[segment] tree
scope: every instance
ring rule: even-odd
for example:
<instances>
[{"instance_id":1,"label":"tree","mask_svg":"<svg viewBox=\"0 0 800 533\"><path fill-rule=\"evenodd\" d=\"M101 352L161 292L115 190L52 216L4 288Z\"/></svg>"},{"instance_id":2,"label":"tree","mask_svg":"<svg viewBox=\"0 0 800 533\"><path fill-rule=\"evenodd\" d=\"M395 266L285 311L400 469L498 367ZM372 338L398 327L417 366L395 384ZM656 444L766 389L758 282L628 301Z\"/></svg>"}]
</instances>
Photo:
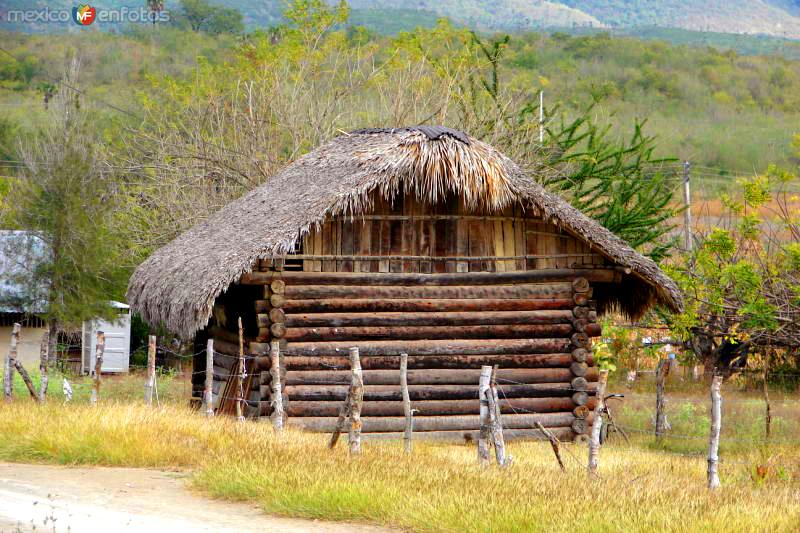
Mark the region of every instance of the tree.
<instances>
[{"instance_id":1,"label":"tree","mask_svg":"<svg viewBox=\"0 0 800 533\"><path fill-rule=\"evenodd\" d=\"M204 0L180 0L181 10L178 18L178 22L185 22L195 32L204 32L213 34L228 33L241 33L244 29L242 14L237 9L214 6Z\"/></svg>"},{"instance_id":2,"label":"tree","mask_svg":"<svg viewBox=\"0 0 800 533\"><path fill-rule=\"evenodd\" d=\"M78 327L85 319L114 316L108 300L121 297L125 287L126 270L122 253L126 243L118 241L115 231L115 201L119 191L112 172L101 166L97 139L92 136L86 117L91 111L64 84L58 92L50 109L50 121L38 138L20 149L23 164L17 176L13 178L1 213L5 224L35 238L15 240L16 249L6 250L7 255L24 258L22 268L12 274L11 282L21 288L16 304L31 309L43 301L45 310L43 314L50 331L51 353L55 353L56 333L60 327ZM78 68L74 66L68 78L72 86Z\"/></svg>"},{"instance_id":3,"label":"tree","mask_svg":"<svg viewBox=\"0 0 800 533\"><path fill-rule=\"evenodd\" d=\"M719 226L699 237L700 242L695 251L670 268L670 273L685 292L685 311L670 318L671 327L688 345L710 374L712 370L729 373L746 365L750 354L757 352L764 356L781 354L784 361L796 366L800 362L797 358L800 347L800 210L797 206L796 190L800 180L796 174L772 166L766 174L740 181L736 195L721 195L726 210Z\"/></svg>"}]
</instances>

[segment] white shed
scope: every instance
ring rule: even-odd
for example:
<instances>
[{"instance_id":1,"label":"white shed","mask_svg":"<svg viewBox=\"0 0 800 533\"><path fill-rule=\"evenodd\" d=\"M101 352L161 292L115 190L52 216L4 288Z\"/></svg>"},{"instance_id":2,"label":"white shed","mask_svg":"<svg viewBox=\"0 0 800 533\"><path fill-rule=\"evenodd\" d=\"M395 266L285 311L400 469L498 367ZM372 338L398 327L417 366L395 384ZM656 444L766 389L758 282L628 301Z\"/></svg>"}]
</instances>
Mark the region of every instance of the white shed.
<instances>
[{"instance_id":1,"label":"white shed","mask_svg":"<svg viewBox=\"0 0 800 533\"><path fill-rule=\"evenodd\" d=\"M111 322L99 319L84 321L82 329L82 353L81 370L83 374L94 374L96 351L96 335L98 331L103 331L105 335L105 346L102 369L102 373L125 373L129 371L130 353L131 321L129 305L119 302L111 302L112 306L118 310L117 320Z\"/></svg>"}]
</instances>

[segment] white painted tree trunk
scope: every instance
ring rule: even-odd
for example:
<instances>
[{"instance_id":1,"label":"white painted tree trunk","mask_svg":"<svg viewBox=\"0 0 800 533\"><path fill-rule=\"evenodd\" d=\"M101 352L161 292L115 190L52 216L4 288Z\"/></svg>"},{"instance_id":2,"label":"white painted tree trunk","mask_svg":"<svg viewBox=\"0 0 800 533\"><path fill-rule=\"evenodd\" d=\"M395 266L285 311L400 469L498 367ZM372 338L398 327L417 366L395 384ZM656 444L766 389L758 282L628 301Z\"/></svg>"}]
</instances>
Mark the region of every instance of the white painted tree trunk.
<instances>
[{"instance_id":1,"label":"white painted tree trunk","mask_svg":"<svg viewBox=\"0 0 800 533\"><path fill-rule=\"evenodd\" d=\"M478 443L478 458L481 465L488 465L489 461L489 445L490 431L489 427L490 423L489 413L490 405L489 403L490 385L492 370L491 366L482 366L479 381L479 388L478 392L480 407L480 429Z\"/></svg>"},{"instance_id":2,"label":"white painted tree trunk","mask_svg":"<svg viewBox=\"0 0 800 533\"><path fill-rule=\"evenodd\" d=\"M594 416L588 450L588 472L590 476L596 476L599 462L600 438L603 420L601 416L604 408L604 399L608 376L608 370L601 370L598 381L597 392L597 402L594 412Z\"/></svg>"},{"instance_id":3,"label":"white painted tree trunk","mask_svg":"<svg viewBox=\"0 0 800 533\"><path fill-rule=\"evenodd\" d=\"M719 445L722 421L722 416L721 412L722 404L722 400L720 390L723 376L715 375L712 381L710 392L711 398L711 426L709 443L707 476L708 478L708 488L713 490L720 487L720 481L718 473L719 449Z\"/></svg>"}]
</instances>

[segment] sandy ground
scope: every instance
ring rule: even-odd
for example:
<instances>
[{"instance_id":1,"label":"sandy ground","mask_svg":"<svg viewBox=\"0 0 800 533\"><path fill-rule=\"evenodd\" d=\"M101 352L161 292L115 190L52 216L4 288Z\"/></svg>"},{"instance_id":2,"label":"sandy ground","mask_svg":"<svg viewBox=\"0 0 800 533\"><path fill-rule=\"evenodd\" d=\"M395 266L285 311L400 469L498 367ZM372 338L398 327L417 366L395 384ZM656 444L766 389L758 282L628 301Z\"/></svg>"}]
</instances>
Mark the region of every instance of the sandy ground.
<instances>
[{"instance_id":1,"label":"sandy ground","mask_svg":"<svg viewBox=\"0 0 800 533\"><path fill-rule=\"evenodd\" d=\"M251 505L210 500L191 492L186 486L187 473L125 468L78 468L0 463L0 533L37 531L82 533L87 532L143 532L152 533L166 531L170 533L210 531L219 532L317 532L332 533L389 531L377 527L282 518L265 515L258 508Z\"/></svg>"}]
</instances>

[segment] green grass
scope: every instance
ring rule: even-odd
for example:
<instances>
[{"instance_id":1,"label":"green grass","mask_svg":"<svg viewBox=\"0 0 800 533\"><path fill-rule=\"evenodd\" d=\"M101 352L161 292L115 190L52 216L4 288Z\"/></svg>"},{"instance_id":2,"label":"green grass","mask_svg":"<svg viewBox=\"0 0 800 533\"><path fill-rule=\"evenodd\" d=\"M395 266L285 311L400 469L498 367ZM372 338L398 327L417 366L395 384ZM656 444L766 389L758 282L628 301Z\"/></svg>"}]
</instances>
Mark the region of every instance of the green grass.
<instances>
[{"instance_id":1,"label":"green grass","mask_svg":"<svg viewBox=\"0 0 800 533\"><path fill-rule=\"evenodd\" d=\"M192 484L213 497L257 503L267 512L299 517L362 521L424 531L723 531L794 531L800 520L800 447L785 445L723 453L722 489L712 494L705 487L705 460L701 457L686 457L648 448L649 437L636 438L630 448L616 440L601 450L600 479L588 481L585 470L586 446L564 445L568 472L560 473L548 444L533 442L510 442L508 447L515 460L508 470L478 467L475 446L417 442L412 455L403 454L401 443L365 441L361 457L350 458L343 443L333 452L326 448L327 437L290 430L277 435L267 423L239 423L227 418L206 419L185 408L173 405L150 409L138 403L103 402L97 407L52 401L42 407L22 399L0 408L0 460L54 463L193 469ZM756 465L768 465L764 478L752 475Z\"/></svg>"}]
</instances>

